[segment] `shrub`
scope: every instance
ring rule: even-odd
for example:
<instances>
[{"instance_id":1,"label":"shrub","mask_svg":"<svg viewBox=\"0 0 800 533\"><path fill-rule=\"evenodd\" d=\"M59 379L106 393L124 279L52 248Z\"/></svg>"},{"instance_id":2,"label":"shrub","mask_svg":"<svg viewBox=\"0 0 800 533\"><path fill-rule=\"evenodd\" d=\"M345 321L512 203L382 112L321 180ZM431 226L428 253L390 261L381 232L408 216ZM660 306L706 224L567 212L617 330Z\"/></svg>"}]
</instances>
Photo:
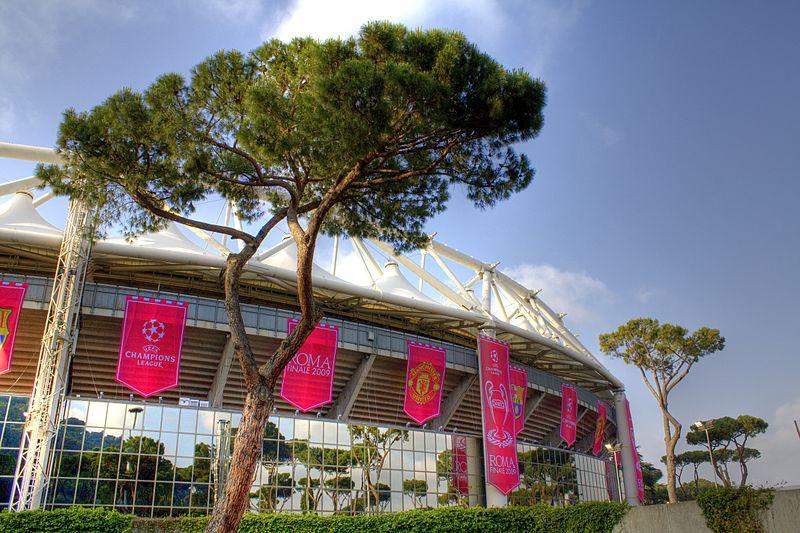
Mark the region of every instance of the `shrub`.
<instances>
[{"instance_id":1,"label":"shrub","mask_svg":"<svg viewBox=\"0 0 800 533\"><path fill-rule=\"evenodd\" d=\"M310 514L266 513L245 515L238 530L242 533L271 532L297 532L316 533L336 531L351 533L374 532L394 533L415 532L435 533L454 532L520 532L545 533L556 532L591 533L610 532L623 516L627 508L625 504L601 502L580 504L563 509L542 505L488 509L476 507L471 508L451 507L380 514L376 516L362 515L321 516ZM161 520L134 519L133 528L136 533L202 533L208 521L207 517Z\"/></svg>"},{"instance_id":2,"label":"shrub","mask_svg":"<svg viewBox=\"0 0 800 533\"><path fill-rule=\"evenodd\" d=\"M622 518L627 508L625 504L605 502L581 503L564 509L541 505L487 509L478 507L469 508L455 507L388 513L375 516L363 515L320 516L312 514L267 513L259 514L247 513L238 528L241 533L272 532L293 532L318 533L336 531L351 533L379 532L388 533L422 532L426 533L467 532L493 533L520 532L543 533L609 533ZM144 519L105 510L73 508L63 510L14 513L0 513L0 531L41 532L93 532L112 533L132 531L136 533L203 533L209 517L186 517L167 519Z\"/></svg>"},{"instance_id":3,"label":"shrub","mask_svg":"<svg viewBox=\"0 0 800 533\"><path fill-rule=\"evenodd\" d=\"M717 533L739 532L746 533L759 533L763 531L759 514L771 506L774 496L772 489L757 489L750 487L742 488L719 488L702 493L697 497L697 502L702 511L709 529Z\"/></svg>"},{"instance_id":4,"label":"shrub","mask_svg":"<svg viewBox=\"0 0 800 533\"><path fill-rule=\"evenodd\" d=\"M37 533L41 532L76 533L123 533L131 531L132 516L109 510L99 508L91 509L76 507L72 508L44 511L0 512L0 531L4 532Z\"/></svg>"}]
</instances>

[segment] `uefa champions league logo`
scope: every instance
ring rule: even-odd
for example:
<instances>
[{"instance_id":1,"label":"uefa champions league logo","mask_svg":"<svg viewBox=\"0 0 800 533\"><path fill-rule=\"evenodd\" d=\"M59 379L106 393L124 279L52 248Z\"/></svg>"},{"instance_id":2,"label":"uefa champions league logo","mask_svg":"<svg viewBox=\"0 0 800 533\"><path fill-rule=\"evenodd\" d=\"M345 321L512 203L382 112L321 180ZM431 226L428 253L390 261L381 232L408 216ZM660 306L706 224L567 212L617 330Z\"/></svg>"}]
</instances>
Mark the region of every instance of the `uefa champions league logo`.
<instances>
[{"instance_id":1,"label":"uefa champions league logo","mask_svg":"<svg viewBox=\"0 0 800 533\"><path fill-rule=\"evenodd\" d=\"M165 324L155 319L150 319L145 321L141 330L144 337L150 342L155 344L162 340L165 335ZM148 346L144 349L150 348L153 352L159 349L155 346Z\"/></svg>"},{"instance_id":2,"label":"uefa champions league logo","mask_svg":"<svg viewBox=\"0 0 800 533\"><path fill-rule=\"evenodd\" d=\"M488 381L485 384L485 392L486 402L489 408L488 412L494 427L488 431L486 437L489 442L501 448L505 448L513 443L513 435L505 429L509 414L509 400L508 393L504 385L495 388L492 382Z\"/></svg>"}]
</instances>

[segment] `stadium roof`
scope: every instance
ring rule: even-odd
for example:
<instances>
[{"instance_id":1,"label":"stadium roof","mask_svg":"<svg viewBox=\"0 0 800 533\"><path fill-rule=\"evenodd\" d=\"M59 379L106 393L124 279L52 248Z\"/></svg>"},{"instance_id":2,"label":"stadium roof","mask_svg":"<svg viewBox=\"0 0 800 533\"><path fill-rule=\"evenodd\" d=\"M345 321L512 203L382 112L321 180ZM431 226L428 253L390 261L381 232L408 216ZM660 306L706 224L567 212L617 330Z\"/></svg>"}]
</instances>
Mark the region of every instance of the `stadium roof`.
<instances>
[{"instance_id":1,"label":"stadium roof","mask_svg":"<svg viewBox=\"0 0 800 533\"><path fill-rule=\"evenodd\" d=\"M412 331L466 345L474 345L475 336L483 327L495 328L497 336L511 343L512 356L521 362L538 367L595 392L605 392L624 387L568 330L559 316L539 296L539 290L528 289L497 269L498 263L485 262L433 240L417 262L407 255L397 255L387 243L351 238L351 242L369 277L361 284L349 282L317 265L313 270L315 296L326 312ZM117 236L99 240L93 246L91 273L95 279L127 284L154 285L175 290L221 296L219 272L230 249L228 239L171 223L163 230L127 241ZM18 258L14 264L15 272L45 275L51 270L62 239L62 231L44 219L36 208L54 198L51 192L44 192L36 199L30 191L41 184L34 176L0 184L0 195L10 195L0 208L0 253ZM259 254L248 266L243 277L242 301L268 301L290 307L294 305L296 250L292 239L286 239ZM59 157L51 149L0 143L0 156L56 163ZM370 249L391 259L381 267ZM184 231L190 231L205 248L189 238ZM336 239L334 256L339 252Z\"/></svg>"}]
</instances>

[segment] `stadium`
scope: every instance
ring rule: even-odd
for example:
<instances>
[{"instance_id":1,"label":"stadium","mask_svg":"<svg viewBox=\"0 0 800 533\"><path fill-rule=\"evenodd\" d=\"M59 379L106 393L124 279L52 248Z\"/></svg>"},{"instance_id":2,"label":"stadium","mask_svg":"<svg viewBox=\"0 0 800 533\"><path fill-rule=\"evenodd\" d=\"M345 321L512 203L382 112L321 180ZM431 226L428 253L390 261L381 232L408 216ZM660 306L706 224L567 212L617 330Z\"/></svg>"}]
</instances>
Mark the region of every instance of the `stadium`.
<instances>
[{"instance_id":1,"label":"stadium","mask_svg":"<svg viewBox=\"0 0 800 533\"><path fill-rule=\"evenodd\" d=\"M251 510L332 513L380 512L452 505L548 504L562 506L582 501L626 499L635 504L636 486L624 387L565 327L563 317L544 303L548 287L525 287L501 271L497 259L477 259L434 239L426 250L397 256L386 243L340 237L330 241L330 263L314 269L315 298L324 307L324 323L338 327L338 347L333 375L332 401L305 413L278 397L264 440L263 453L251 491ZM209 514L226 475L244 396L243 378L228 338L220 275L226 254L237 245L223 238L172 224L165 230L129 241L114 236L91 242L82 236L89 216L78 202L68 203L39 187L36 177L8 177L0 186L0 271L3 283L28 283L15 336L11 368L0 377L0 498L11 508L107 507L148 517ZM506 497L486 482L484 471L481 391L476 351L479 334L490 334L509 345L511 359L528 377L522 429L516 440L520 485ZM115 379L126 298L130 296L185 302L187 310L178 384L145 399ZM242 280L243 315L256 353L264 360L287 334L287 320L297 316L294 287L296 256L291 238L272 243L250 263ZM408 341L443 346L446 363L438 415L420 426L404 413ZM576 387L578 405L575 443L568 447L561 437L563 383ZM50 149L0 143L0 157L55 163L59 157ZM453 446L456 437L466 442L464 489L454 487ZM600 405L606 410L608 423L601 427L602 454L592 454ZM222 213L227 223L237 223L235 210L227 205ZM48 221L42 212L52 213L61 210L61 219Z\"/></svg>"}]
</instances>

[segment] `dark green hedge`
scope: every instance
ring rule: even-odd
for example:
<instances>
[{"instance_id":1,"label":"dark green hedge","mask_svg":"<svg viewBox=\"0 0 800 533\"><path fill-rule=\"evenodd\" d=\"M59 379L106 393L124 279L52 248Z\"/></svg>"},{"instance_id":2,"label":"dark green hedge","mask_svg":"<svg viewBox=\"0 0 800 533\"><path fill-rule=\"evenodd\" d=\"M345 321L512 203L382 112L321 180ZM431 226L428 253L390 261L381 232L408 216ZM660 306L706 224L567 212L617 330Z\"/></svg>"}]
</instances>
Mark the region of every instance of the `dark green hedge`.
<instances>
[{"instance_id":1,"label":"dark green hedge","mask_svg":"<svg viewBox=\"0 0 800 533\"><path fill-rule=\"evenodd\" d=\"M482 532L583 533L610 532L626 513L626 506L622 503L581 503L564 509L541 505L526 507L509 507L497 509L447 507L436 509L388 513L376 516L319 516L310 514L302 515L282 513L248 514L242 520L239 531L243 533L267 532L287 532L318 533L340 531L348 533L376 532L391 533L417 532L430 533L459 532ZM165 520L134 520L134 532L139 533L200 533L204 530L208 517Z\"/></svg>"},{"instance_id":2,"label":"dark green hedge","mask_svg":"<svg viewBox=\"0 0 800 533\"><path fill-rule=\"evenodd\" d=\"M339 531L350 533L373 532L395 533L412 532L434 533L451 532L465 533L470 532L593 533L610 532L626 512L625 504L600 502L580 504L563 509L542 505L527 507L510 507L494 509L453 507L382 514L378 516L334 516L300 515L284 513L246 514L238 531L243 533L270 532L298 532L317 533ZM172 519L140 519L110 511L74 508L66 510L17 513L0 513L0 531L41 532L93 532L112 533L133 531L137 533L199 533L204 531L208 517L188 517Z\"/></svg>"},{"instance_id":3,"label":"dark green hedge","mask_svg":"<svg viewBox=\"0 0 800 533\"><path fill-rule=\"evenodd\" d=\"M42 532L75 533L120 533L129 532L131 528L132 516L100 509L71 508L47 511L0 512L0 532L12 532L37 533Z\"/></svg>"}]
</instances>

